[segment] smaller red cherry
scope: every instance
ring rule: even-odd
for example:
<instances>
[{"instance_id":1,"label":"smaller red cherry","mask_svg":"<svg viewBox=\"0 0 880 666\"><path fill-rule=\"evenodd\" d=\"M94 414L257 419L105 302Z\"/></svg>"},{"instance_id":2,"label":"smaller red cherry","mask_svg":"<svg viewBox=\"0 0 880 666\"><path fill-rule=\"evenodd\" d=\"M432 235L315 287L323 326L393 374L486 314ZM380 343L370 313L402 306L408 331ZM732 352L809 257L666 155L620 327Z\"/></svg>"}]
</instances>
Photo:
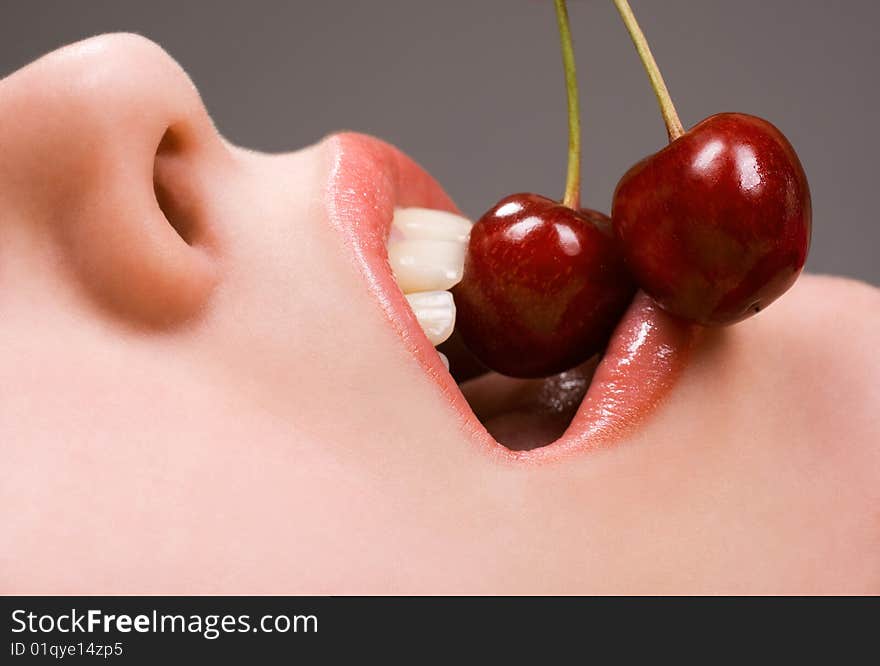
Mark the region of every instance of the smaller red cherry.
<instances>
[{"instance_id":1,"label":"smaller red cherry","mask_svg":"<svg viewBox=\"0 0 880 666\"><path fill-rule=\"evenodd\" d=\"M571 369L602 350L636 291L614 241L608 216L589 209L574 210L556 201L536 194L513 194L502 199L476 222L472 229L461 282L453 290L457 313L457 330L470 350L489 368L507 376L530 378L547 376Z\"/></svg>"}]
</instances>

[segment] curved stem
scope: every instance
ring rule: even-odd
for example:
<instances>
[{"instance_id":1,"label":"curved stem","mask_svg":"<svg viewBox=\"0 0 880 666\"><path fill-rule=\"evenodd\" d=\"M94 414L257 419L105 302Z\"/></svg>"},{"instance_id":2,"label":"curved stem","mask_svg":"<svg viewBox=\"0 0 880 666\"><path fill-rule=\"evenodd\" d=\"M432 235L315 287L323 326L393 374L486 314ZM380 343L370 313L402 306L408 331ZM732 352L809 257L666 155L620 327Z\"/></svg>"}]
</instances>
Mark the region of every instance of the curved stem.
<instances>
[{"instance_id":1,"label":"curved stem","mask_svg":"<svg viewBox=\"0 0 880 666\"><path fill-rule=\"evenodd\" d=\"M666 127L670 143L685 133L660 71L650 49L647 41L636 20L627 0L613 0L617 9L641 59L657 98Z\"/></svg>"},{"instance_id":2,"label":"curved stem","mask_svg":"<svg viewBox=\"0 0 880 666\"><path fill-rule=\"evenodd\" d=\"M580 149L581 143L579 109L575 62L568 17L565 0L555 0L555 5L561 45L567 95L568 125L569 132L568 145L568 164L565 190L563 200L564 205L575 210L579 208L580 198Z\"/></svg>"}]
</instances>

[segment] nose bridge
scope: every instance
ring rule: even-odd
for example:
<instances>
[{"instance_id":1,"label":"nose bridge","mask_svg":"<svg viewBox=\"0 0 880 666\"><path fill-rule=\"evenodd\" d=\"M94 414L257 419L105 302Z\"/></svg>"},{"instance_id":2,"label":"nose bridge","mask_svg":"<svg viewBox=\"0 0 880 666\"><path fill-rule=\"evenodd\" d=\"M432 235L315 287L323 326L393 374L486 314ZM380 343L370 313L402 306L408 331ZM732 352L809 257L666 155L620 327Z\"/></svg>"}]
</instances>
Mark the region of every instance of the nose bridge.
<instances>
[{"instance_id":1,"label":"nose bridge","mask_svg":"<svg viewBox=\"0 0 880 666\"><path fill-rule=\"evenodd\" d=\"M25 211L25 217L57 240L70 265L92 295L121 314L163 323L188 315L204 300L214 281L214 271L207 248L191 246L180 237L160 209L153 186L154 168L159 145L172 145L191 167L225 150L191 80L168 54L146 38L129 34L112 34L92 38L53 52L0 82L0 116L14 120L0 127L0 183L8 203Z\"/></svg>"}]
</instances>

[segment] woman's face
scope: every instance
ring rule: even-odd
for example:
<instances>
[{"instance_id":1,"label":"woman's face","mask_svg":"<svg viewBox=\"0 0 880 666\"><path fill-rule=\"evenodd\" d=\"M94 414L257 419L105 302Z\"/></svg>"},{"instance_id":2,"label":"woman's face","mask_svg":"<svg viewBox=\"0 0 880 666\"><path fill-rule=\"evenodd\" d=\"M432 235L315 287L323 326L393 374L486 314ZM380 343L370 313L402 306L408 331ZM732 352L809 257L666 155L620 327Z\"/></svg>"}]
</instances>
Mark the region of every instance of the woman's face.
<instances>
[{"instance_id":1,"label":"woman's face","mask_svg":"<svg viewBox=\"0 0 880 666\"><path fill-rule=\"evenodd\" d=\"M880 302L876 289L843 280L805 277L771 309L734 328L699 332L674 323L637 296L594 376L592 384L562 440L530 451L511 451L486 432L406 307L383 252L394 207L455 208L438 185L398 151L370 137L343 133L291 154L265 155L233 147L217 133L186 73L156 45L138 36L109 34L56 51L0 81L0 515L2 592L510 593L880 592L880 362L875 350ZM475 410L505 416L490 430L500 438L506 427L537 441L545 425L533 407L507 407L558 387L511 387L499 378L485 377L464 388Z\"/></svg>"}]
</instances>

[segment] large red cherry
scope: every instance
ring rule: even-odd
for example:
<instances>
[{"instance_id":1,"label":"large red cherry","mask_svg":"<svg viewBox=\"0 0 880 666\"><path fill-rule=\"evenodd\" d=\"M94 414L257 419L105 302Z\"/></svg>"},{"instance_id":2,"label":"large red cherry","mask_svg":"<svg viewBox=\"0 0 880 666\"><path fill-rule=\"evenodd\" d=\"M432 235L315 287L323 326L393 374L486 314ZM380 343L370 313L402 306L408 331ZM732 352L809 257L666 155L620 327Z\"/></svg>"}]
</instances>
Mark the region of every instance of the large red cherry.
<instances>
[{"instance_id":1,"label":"large red cherry","mask_svg":"<svg viewBox=\"0 0 880 666\"><path fill-rule=\"evenodd\" d=\"M486 366L502 374L523 378L548 376L574 367L603 349L614 328L633 297L635 289L612 237L609 217L588 209L575 211L551 199L534 194L516 194L504 198L478 220L472 228L462 281L453 289L457 312L457 329L466 345Z\"/></svg>"},{"instance_id":2,"label":"large red cherry","mask_svg":"<svg viewBox=\"0 0 880 666\"><path fill-rule=\"evenodd\" d=\"M667 311L703 325L731 324L762 310L789 288L800 274L808 253L811 231L811 201L806 177L794 149L778 129L763 119L743 114L723 113L707 118L655 154L634 165L621 179L614 195L612 215L614 233L636 282Z\"/></svg>"}]
</instances>

